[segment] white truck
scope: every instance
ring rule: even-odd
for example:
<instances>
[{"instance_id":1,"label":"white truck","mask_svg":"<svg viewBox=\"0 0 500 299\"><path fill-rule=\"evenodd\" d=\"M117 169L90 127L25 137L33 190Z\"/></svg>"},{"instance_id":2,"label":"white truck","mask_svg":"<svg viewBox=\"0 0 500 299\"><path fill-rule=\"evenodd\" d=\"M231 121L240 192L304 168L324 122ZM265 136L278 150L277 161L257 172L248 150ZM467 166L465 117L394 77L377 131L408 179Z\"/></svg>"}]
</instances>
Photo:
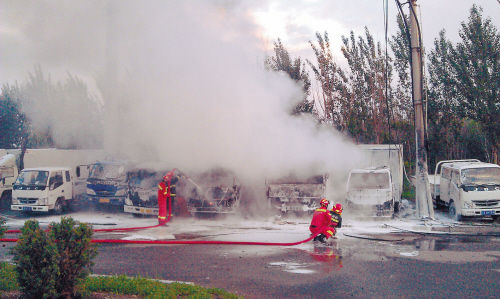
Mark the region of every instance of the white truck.
<instances>
[{"instance_id":1,"label":"white truck","mask_svg":"<svg viewBox=\"0 0 500 299\"><path fill-rule=\"evenodd\" d=\"M458 221L465 216L470 217L484 217L491 216L494 220L498 220L500 216L500 165L482 162L476 159L470 159L468 160L452 160L440 161L436 166L434 175L429 175L429 180L432 198L436 206L443 206L448 207L450 217Z\"/></svg>"},{"instance_id":2,"label":"white truck","mask_svg":"<svg viewBox=\"0 0 500 299\"><path fill-rule=\"evenodd\" d=\"M70 178L76 178L71 180L73 187L72 193L78 195L78 200L80 195L85 193L85 182L82 178L86 175L81 172L82 180L76 174L79 165L87 164L104 157L103 151L99 150L72 150L50 149L27 149L24 155L24 166L27 168L36 168L41 171L44 167L50 174L51 167L57 167L61 169L69 169ZM0 158L0 188L2 205L6 205L15 210L20 211L18 205L23 205L19 201L13 202L13 191L16 179L19 175L20 163L20 155L21 151L17 148L12 150L6 150L6 154ZM34 195L28 196L25 198L38 198L34 191L40 191L38 187L33 190L22 190ZM11 203L17 206L12 207ZM49 206L54 206L54 202ZM21 198L26 197L22 194ZM34 204L27 204L32 206Z\"/></svg>"},{"instance_id":3,"label":"white truck","mask_svg":"<svg viewBox=\"0 0 500 299\"><path fill-rule=\"evenodd\" d=\"M375 213L375 215L380 216L399 212L403 185L403 150L402 145L396 144L379 145L367 144L362 145L357 145L365 157L360 168L352 169L349 174L346 189L346 203L355 210L367 212L370 214Z\"/></svg>"},{"instance_id":4,"label":"white truck","mask_svg":"<svg viewBox=\"0 0 500 299\"><path fill-rule=\"evenodd\" d=\"M41 167L39 168L26 168L21 171L16 180L13 186L11 209L15 211L30 212L47 212L52 209L56 214L61 214L65 209L70 207L73 201L77 199L73 183L74 179L70 173L70 168L54 167Z\"/></svg>"}]
</instances>

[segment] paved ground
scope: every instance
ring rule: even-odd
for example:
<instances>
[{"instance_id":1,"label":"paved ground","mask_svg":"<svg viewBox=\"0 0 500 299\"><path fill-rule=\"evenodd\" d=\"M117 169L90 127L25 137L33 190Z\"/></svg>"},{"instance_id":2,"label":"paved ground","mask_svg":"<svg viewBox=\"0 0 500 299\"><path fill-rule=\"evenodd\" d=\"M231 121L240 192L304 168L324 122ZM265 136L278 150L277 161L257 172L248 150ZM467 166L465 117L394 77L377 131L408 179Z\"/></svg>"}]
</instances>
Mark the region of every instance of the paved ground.
<instances>
[{"instance_id":1,"label":"paved ground","mask_svg":"<svg viewBox=\"0 0 500 299\"><path fill-rule=\"evenodd\" d=\"M472 222L461 224L444 221L424 224L412 219L397 220L359 221L346 219L344 228L339 231L338 238L328 246L315 245L311 242L293 247L198 245L101 245L94 270L96 274L113 274L140 275L168 280L190 282L209 287L218 287L243 295L248 298L313 298L338 296L359 298L372 297L378 298L413 297L463 297L496 298L500 289L500 228L489 222ZM290 242L307 238L308 219L296 219L285 221L273 219L255 220L242 220L238 218L229 218L218 221L187 218L176 218L169 226L124 234L120 233L97 234L95 238L134 239L185 239ZM128 215L99 212L88 212L71 215L82 221L93 222L96 227L139 226L155 223L153 218L138 219ZM479 232L482 236L447 235L425 235L442 231L467 234ZM4 260L10 259L7 249L13 245L9 244L0 249L0 258ZM25 219L11 215L9 222L12 226L20 225ZM58 218L53 216L39 216L39 221L44 225Z\"/></svg>"}]
</instances>

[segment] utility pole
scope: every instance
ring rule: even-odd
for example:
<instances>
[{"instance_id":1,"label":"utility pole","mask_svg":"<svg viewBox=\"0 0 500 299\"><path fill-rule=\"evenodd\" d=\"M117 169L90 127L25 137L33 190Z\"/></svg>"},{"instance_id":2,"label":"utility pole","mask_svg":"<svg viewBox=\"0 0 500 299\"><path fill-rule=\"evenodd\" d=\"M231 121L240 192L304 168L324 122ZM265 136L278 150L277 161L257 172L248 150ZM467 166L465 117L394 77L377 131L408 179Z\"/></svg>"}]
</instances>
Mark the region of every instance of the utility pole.
<instances>
[{"instance_id":1,"label":"utility pole","mask_svg":"<svg viewBox=\"0 0 500 299\"><path fill-rule=\"evenodd\" d=\"M411 45L412 68L413 82L413 92L415 116L416 157L416 201L418 216L421 218L434 218L434 212L428 178L427 154L425 147L425 124L423 99L422 60L422 55L423 49L421 43L421 38L420 25L417 16L417 7L416 0L410 0L410 23Z\"/></svg>"}]
</instances>

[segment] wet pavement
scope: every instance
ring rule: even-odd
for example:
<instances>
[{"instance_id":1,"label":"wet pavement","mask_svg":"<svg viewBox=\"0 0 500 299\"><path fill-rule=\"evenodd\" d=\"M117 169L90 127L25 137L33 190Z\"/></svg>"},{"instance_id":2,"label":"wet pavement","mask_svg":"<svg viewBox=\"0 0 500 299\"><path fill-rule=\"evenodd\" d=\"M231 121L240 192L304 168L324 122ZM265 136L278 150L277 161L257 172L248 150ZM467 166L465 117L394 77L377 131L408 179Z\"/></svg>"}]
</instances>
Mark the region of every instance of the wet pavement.
<instances>
[{"instance_id":1,"label":"wet pavement","mask_svg":"<svg viewBox=\"0 0 500 299\"><path fill-rule=\"evenodd\" d=\"M97 274L123 274L133 276L139 275L167 280L191 282L204 286L222 288L249 298L314 298L335 296L361 298L430 297L434 298L459 297L496 298L500 289L500 229L498 225L487 221L458 223L443 220L424 223L410 219L386 219L374 221L346 220L345 225L339 232L336 239L327 246L311 242L292 247L216 245L100 245L93 270ZM283 220L279 219L252 220L237 218L229 218L218 221L187 218L175 218L168 226L135 232L96 234L96 238L159 240L217 240L289 242L308 238L308 219ZM104 228L154 224L154 218L134 218L127 214L81 213L73 216L83 221L93 221L95 227ZM8 248L13 244L0 248L0 259L9 260ZM8 222L15 226L26 220L12 215ZM38 219L44 223L49 223L56 216L45 216Z\"/></svg>"}]
</instances>

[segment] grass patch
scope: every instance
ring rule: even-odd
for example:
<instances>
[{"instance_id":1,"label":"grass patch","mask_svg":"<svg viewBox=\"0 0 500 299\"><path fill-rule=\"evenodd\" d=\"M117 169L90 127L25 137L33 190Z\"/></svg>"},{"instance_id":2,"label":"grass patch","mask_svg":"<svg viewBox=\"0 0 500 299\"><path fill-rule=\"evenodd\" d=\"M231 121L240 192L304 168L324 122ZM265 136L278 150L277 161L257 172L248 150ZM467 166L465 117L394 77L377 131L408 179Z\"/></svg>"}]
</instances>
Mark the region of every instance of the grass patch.
<instances>
[{"instance_id":1,"label":"grass patch","mask_svg":"<svg viewBox=\"0 0 500 299\"><path fill-rule=\"evenodd\" d=\"M87 297L93 292L107 292L115 294L136 295L145 298L226 298L230 299L234 298L243 298L230 293L224 290L215 288L208 288L178 283L166 284L153 280L142 277L131 278L124 276L99 276L97 277L87 277L78 287L79 293ZM15 266L3 261L0 265L0 291L14 291L19 289L16 278Z\"/></svg>"}]
</instances>

